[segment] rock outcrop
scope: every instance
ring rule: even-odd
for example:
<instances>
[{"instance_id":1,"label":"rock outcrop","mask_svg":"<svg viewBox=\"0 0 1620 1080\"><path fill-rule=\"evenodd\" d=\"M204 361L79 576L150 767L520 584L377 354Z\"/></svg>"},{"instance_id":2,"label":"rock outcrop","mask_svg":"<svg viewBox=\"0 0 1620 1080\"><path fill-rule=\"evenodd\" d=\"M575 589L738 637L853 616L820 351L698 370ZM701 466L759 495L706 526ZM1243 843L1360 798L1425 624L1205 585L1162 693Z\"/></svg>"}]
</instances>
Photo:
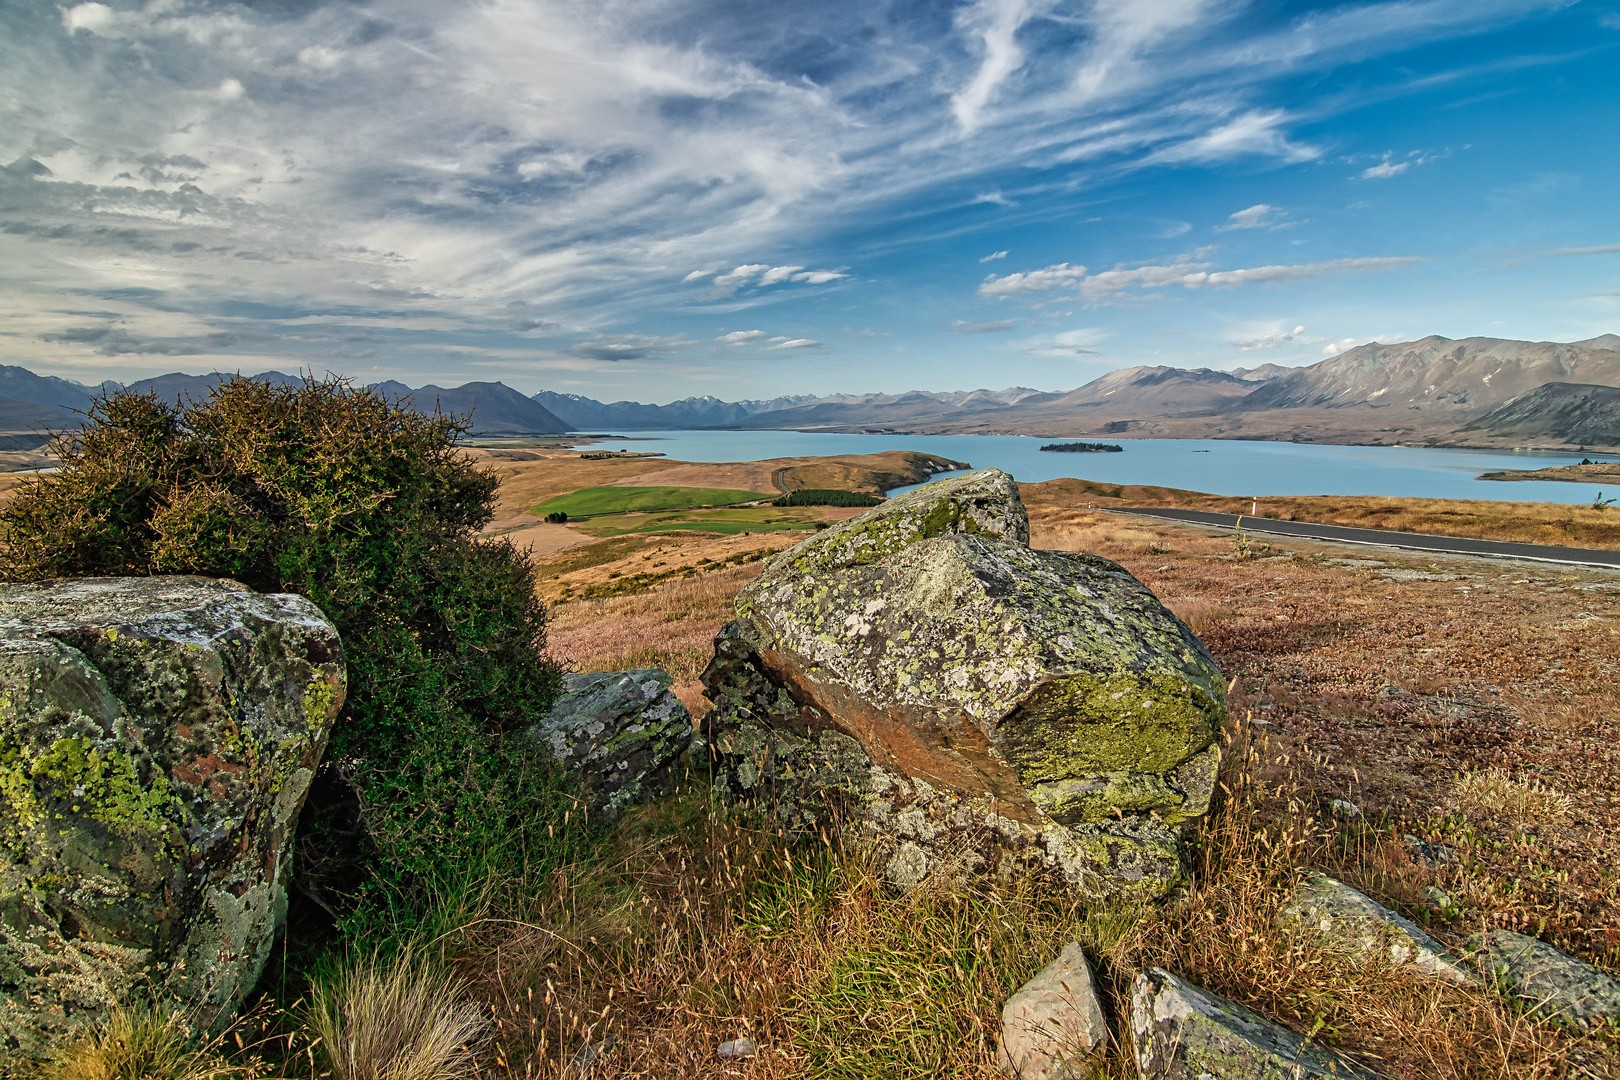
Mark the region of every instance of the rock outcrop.
<instances>
[{"instance_id":1,"label":"rock outcrop","mask_svg":"<svg viewBox=\"0 0 1620 1080\"><path fill-rule=\"evenodd\" d=\"M1081 946L1075 942L1066 945L1057 958L1014 994L1004 1005L998 1056L999 1069L1011 1080L1084 1080L1095 1071L1096 1056L1106 1045L1108 1034L1093 975Z\"/></svg>"},{"instance_id":2,"label":"rock outcrop","mask_svg":"<svg viewBox=\"0 0 1620 1080\"><path fill-rule=\"evenodd\" d=\"M888 878L905 887L932 873L1013 872L1021 866L1048 869L1085 894L1158 895L1179 879L1179 826L1205 812L1214 786L1225 701L1221 675L1198 639L1121 566L1092 555L1030 549L1027 518L1011 476L991 470L926 485L823 532L777 556L737 598L737 619L721 630L704 682L715 707L705 722L721 792L762 799L792 824L806 824L841 803L879 843Z\"/></svg>"},{"instance_id":3,"label":"rock outcrop","mask_svg":"<svg viewBox=\"0 0 1620 1080\"><path fill-rule=\"evenodd\" d=\"M313 603L294 595L259 595L234 582L188 577L90 579L0 588L0 1038L5 1052L36 1055L53 1039L134 996L172 995L198 1031L218 1026L255 984L286 915L286 864L295 823L345 691L345 670L338 632Z\"/></svg>"},{"instance_id":4,"label":"rock outcrop","mask_svg":"<svg viewBox=\"0 0 1620 1080\"><path fill-rule=\"evenodd\" d=\"M1583 1028L1607 1024L1620 1026L1620 982L1593 966L1576 959L1539 940L1510 931L1498 930L1473 936L1467 944L1471 956L1494 985L1524 1003L1534 1015Z\"/></svg>"},{"instance_id":5,"label":"rock outcrop","mask_svg":"<svg viewBox=\"0 0 1620 1080\"><path fill-rule=\"evenodd\" d=\"M1321 1077L1337 1080L1380 1080L1380 1076L1236 1003L1187 982L1159 967L1138 975L1132 986L1132 1031L1136 1059L1141 1080L1314 1080Z\"/></svg>"},{"instance_id":6,"label":"rock outcrop","mask_svg":"<svg viewBox=\"0 0 1620 1080\"><path fill-rule=\"evenodd\" d=\"M1380 956L1395 965L1404 966L1464 985L1477 985L1477 980L1448 954L1446 947L1414 923L1330 876L1313 872L1304 879L1292 900L1279 911L1278 922L1282 926L1303 928L1321 935L1335 950L1366 962Z\"/></svg>"},{"instance_id":7,"label":"rock outcrop","mask_svg":"<svg viewBox=\"0 0 1620 1080\"><path fill-rule=\"evenodd\" d=\"M667 793L675 782L679 760L692 742L694 733L690 713L672 692L673 678L660 669L644 668L621 672L596 672L568 675L550 713L533 728L533 734L549 748L553 756L578 777L593 815L612 821L627 808Z\"/></svg>"}]
</instances>

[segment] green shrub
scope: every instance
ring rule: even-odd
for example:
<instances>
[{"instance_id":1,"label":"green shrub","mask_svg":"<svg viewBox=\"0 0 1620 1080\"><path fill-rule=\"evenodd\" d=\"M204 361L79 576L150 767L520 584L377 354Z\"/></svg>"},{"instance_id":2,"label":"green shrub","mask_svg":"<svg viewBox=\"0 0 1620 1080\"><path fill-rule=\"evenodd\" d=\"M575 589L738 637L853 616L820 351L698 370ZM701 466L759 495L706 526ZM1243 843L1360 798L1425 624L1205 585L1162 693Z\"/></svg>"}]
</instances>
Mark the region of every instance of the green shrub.
<instances>
[{"instance_id":1,"label":"green shrub","mask_svg":"<svg viewBox=\"0 0 1620 1080\"><path fill-rule=\"evenodd\" d=\"M56 440L62 469L26 485L0 509L0 573L13 582L75 576L186 573L233 578L258 590L303 593L324 610L342 634L348 666L348 695L302 825L299 868L314 895L340 890L351 914L360 880L393 900L422 880L462 868L467 860L498 858L544 825L557 796L544 760L525 737L501 738L546 712L560 684L560 671L542 656L546 612L535 596L532 558L509 543L474 538L491 517L497 480L456 448L466 427L459 418L419 415L335 379L278 387L239 378L222 384L203 402L174 408L153 397L118 393L95 402L82 431Z\"/></svg>"},{"instance_id":2,"label":"green shrub","mask_svg":"<svg viewBox=\"0 0 1620 1080\"><path fill-rule=\"evenodd\" d=\"M880 497L865 493L838 489L803 488L774 499L771 505L779 507L802 506L868 507L877 505L885 501Z\"/></svg>"}]
</instances>

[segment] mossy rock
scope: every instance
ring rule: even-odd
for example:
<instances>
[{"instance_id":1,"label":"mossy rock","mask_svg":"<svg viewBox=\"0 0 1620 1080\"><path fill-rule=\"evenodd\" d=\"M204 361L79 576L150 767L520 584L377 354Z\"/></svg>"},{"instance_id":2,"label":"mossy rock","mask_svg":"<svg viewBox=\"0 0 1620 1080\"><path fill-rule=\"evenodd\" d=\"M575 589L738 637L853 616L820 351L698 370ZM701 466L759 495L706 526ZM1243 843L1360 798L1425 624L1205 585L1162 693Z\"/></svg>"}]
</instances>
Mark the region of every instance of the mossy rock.
<instances>
[{"instance_id":1,"label":"mossy rock","mask_svg":"<svg viewBox=\"0 0 1620 1080\"><path fill-rule=\"evenodd\" d=\"M1207 810L1219 757L1216 741L1226 710L1222 677L1201 641L1121 566L1093 555L1029 549L1027 520L1011 476L992 470L923 487L779 555L737 599L738 619L721 632L704 684L716 707L708 722L724 792L749 793L752 775L789 772L822 789L817 768L785 760L772 767L753 762L762 739L778 758L801 753L785 737L808 740L827 730L851 738L876 769L940 800L990 808L1086 892L1162 893L1176 882L1176 829ZM864 820L884 816L867 783L832 784L862 806ZM965 838L941 838L931 859L950 861ZM999 866L1000 841L966 861Z\"/></svg>"},{"instance_id":2,"label":"mossy rock","mask_svg":"<svg viewBox=\"0 0 1620 1080\"><path fill-rule=\"evenodd\" d=\"M258 979L286 913L285 879L293 828L346 687L338 632L314 605L299 596L257 594L234 582L188 577L84 579L0 589L0 1053L36 1057L56 1038L135 996L171 996L198 1031L219 1026Z\"/></svg>"},{"instance_id":3,"label":"mossy rock","mask_svg":"<svg viewBox=\"0 0 1620 1080\"><path fill-rule=\"evenodd\" d=\"M682 774L681 759L694 739L690 713L673 691L673 677L661 669L643 668L633 670L579 673L565 676L563 689L546 718L532 727L531 734L548 748L554 758L577 778L591 814L609 822L617 819L625 810L672 791Z\"/></svg>"}]
</instances>

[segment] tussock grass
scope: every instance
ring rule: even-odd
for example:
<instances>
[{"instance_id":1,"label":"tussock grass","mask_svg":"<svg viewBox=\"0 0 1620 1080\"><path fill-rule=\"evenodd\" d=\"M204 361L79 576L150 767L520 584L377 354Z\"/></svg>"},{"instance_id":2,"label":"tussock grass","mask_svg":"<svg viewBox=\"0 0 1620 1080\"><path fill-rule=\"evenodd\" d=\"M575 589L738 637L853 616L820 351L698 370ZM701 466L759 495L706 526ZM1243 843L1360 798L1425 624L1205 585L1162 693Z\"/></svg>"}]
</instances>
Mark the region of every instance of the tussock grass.
<instances>
[{"instance_id":1,"label":"tussock grass","mask_svg":"<svg viewBox=\"0 0 1620 1080\"><path fill-rule=\"evenodd\" d=\"M486 1010L466 997L464 981L442 973L420 955L408 950L387 961L373 957L357 960L333 981L316 984L310 1008L310 1025L318 1035L334 1080L460 1080L471 1073L479 1043L490 1027Z\"/></svg>"},{"instance_id":2,"label":"tussock grass","mask_svg":"<svg viewBox=\"0 0 1620 1080\"><path fill-rule=\"evenodd\" d=\"M105 1023L89 1028L63 1044L38 1072L39 1080L237 1080L263 1075L251 1065L232 1064L221 1053L222 1038L200 1042L188 1036L179 1016L161 1007L136 1003L113 1012Z\"/></svg>"},{"instance_id":3,"label":"tussock grass","mask_svg":"<svg viewBox=\"0 0 1620 1080\"><path fill-rule=\"evenodd\" d=\"M1492 768L1481 771L1465 773L1457 782L1451 798L1465 816L1487 819L1505 817L1516 822L1535 820L1559 819L1568 816L1572 804L1568 795L1539 781L1518 781L1502 769Z\"/></svg>"}]
</instances>

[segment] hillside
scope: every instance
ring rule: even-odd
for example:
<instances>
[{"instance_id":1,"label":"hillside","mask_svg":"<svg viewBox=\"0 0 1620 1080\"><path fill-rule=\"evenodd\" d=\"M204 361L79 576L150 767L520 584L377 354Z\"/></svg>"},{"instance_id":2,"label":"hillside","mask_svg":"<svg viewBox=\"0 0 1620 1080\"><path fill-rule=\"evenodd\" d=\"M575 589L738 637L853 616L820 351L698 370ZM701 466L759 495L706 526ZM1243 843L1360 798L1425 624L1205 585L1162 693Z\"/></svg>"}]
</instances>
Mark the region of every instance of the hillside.
<instances>
[{"instance_id":1,"label":"hillside","mask_svg":"<svg viewBox=\"0 0 1620 1080\"><path fill-rule=\"evenodd\" d=\"M1457 341L1433 335L1418 341L1393 344L1371 343L1265 383L1237 406L1243 411L1270 409L1371 407L1442 413L1469 420L1548 382L1571 382L1620 386L1620 352L1590 347L1588 343L1529 342L1477 337ZM1612 334L1592 341L1610 341Z\"/></svg>"},{"instance_id":2,"label":"hillside","mask_svg":"<svg viewBox=\"0 0 1620 1080\"><path fill-rule=\"evenodd\" d=\"M770 400L727 402L712 396L691 397L663 405L624 401L605 403L584 396L543 391L533 396L533 400L567 423L568 430L581 431L702 429L738 426L757 413L786 409L818 399L808 395L778 397Z\"/></svg>"},{"instance_id":3,"label":"hillside","mask_svg":"<svg viewBox=\"0 0 1620 1080\"><path fill-rule=\"evenodd\" d=\"M473 435L502 434L560 434L573 429L573 425L555 415L537 402L500 382L475 382L449 389L430 385L415 390L398 381L387 381L371 387L386 396L407 402L415 412L430 413L437 409L442 412L470 416Z\"/></svg>"},{"instance_id":4,"label":"hillside","mask_svg":"<svg viewBox=\"0 0 1620 1080\"><path fill-rule=\"evenodd\" d=\"M1018 412L1031 418L1065 418L1087 410L1113 417L1195 415L1223 410L1254 392L1256 383L1232 373L1205 368L1191 369L1156 366L1127 368L1109 373L1069 393L1040 402L1019 403Z\"/></svg>"},{"instance_id":5,"label":"hillside","mask_svg":"<svg viewBox=\"0 0 1620 1080\"><path fill-rule=\"evenodd\" d=\"M1549 383L1503 404L1460 429L1460 433L1474 433L1501 438L1560 442L1584 446L1620 446L1620 387L1574 383Z\"/></svg>"}]
</instances>

